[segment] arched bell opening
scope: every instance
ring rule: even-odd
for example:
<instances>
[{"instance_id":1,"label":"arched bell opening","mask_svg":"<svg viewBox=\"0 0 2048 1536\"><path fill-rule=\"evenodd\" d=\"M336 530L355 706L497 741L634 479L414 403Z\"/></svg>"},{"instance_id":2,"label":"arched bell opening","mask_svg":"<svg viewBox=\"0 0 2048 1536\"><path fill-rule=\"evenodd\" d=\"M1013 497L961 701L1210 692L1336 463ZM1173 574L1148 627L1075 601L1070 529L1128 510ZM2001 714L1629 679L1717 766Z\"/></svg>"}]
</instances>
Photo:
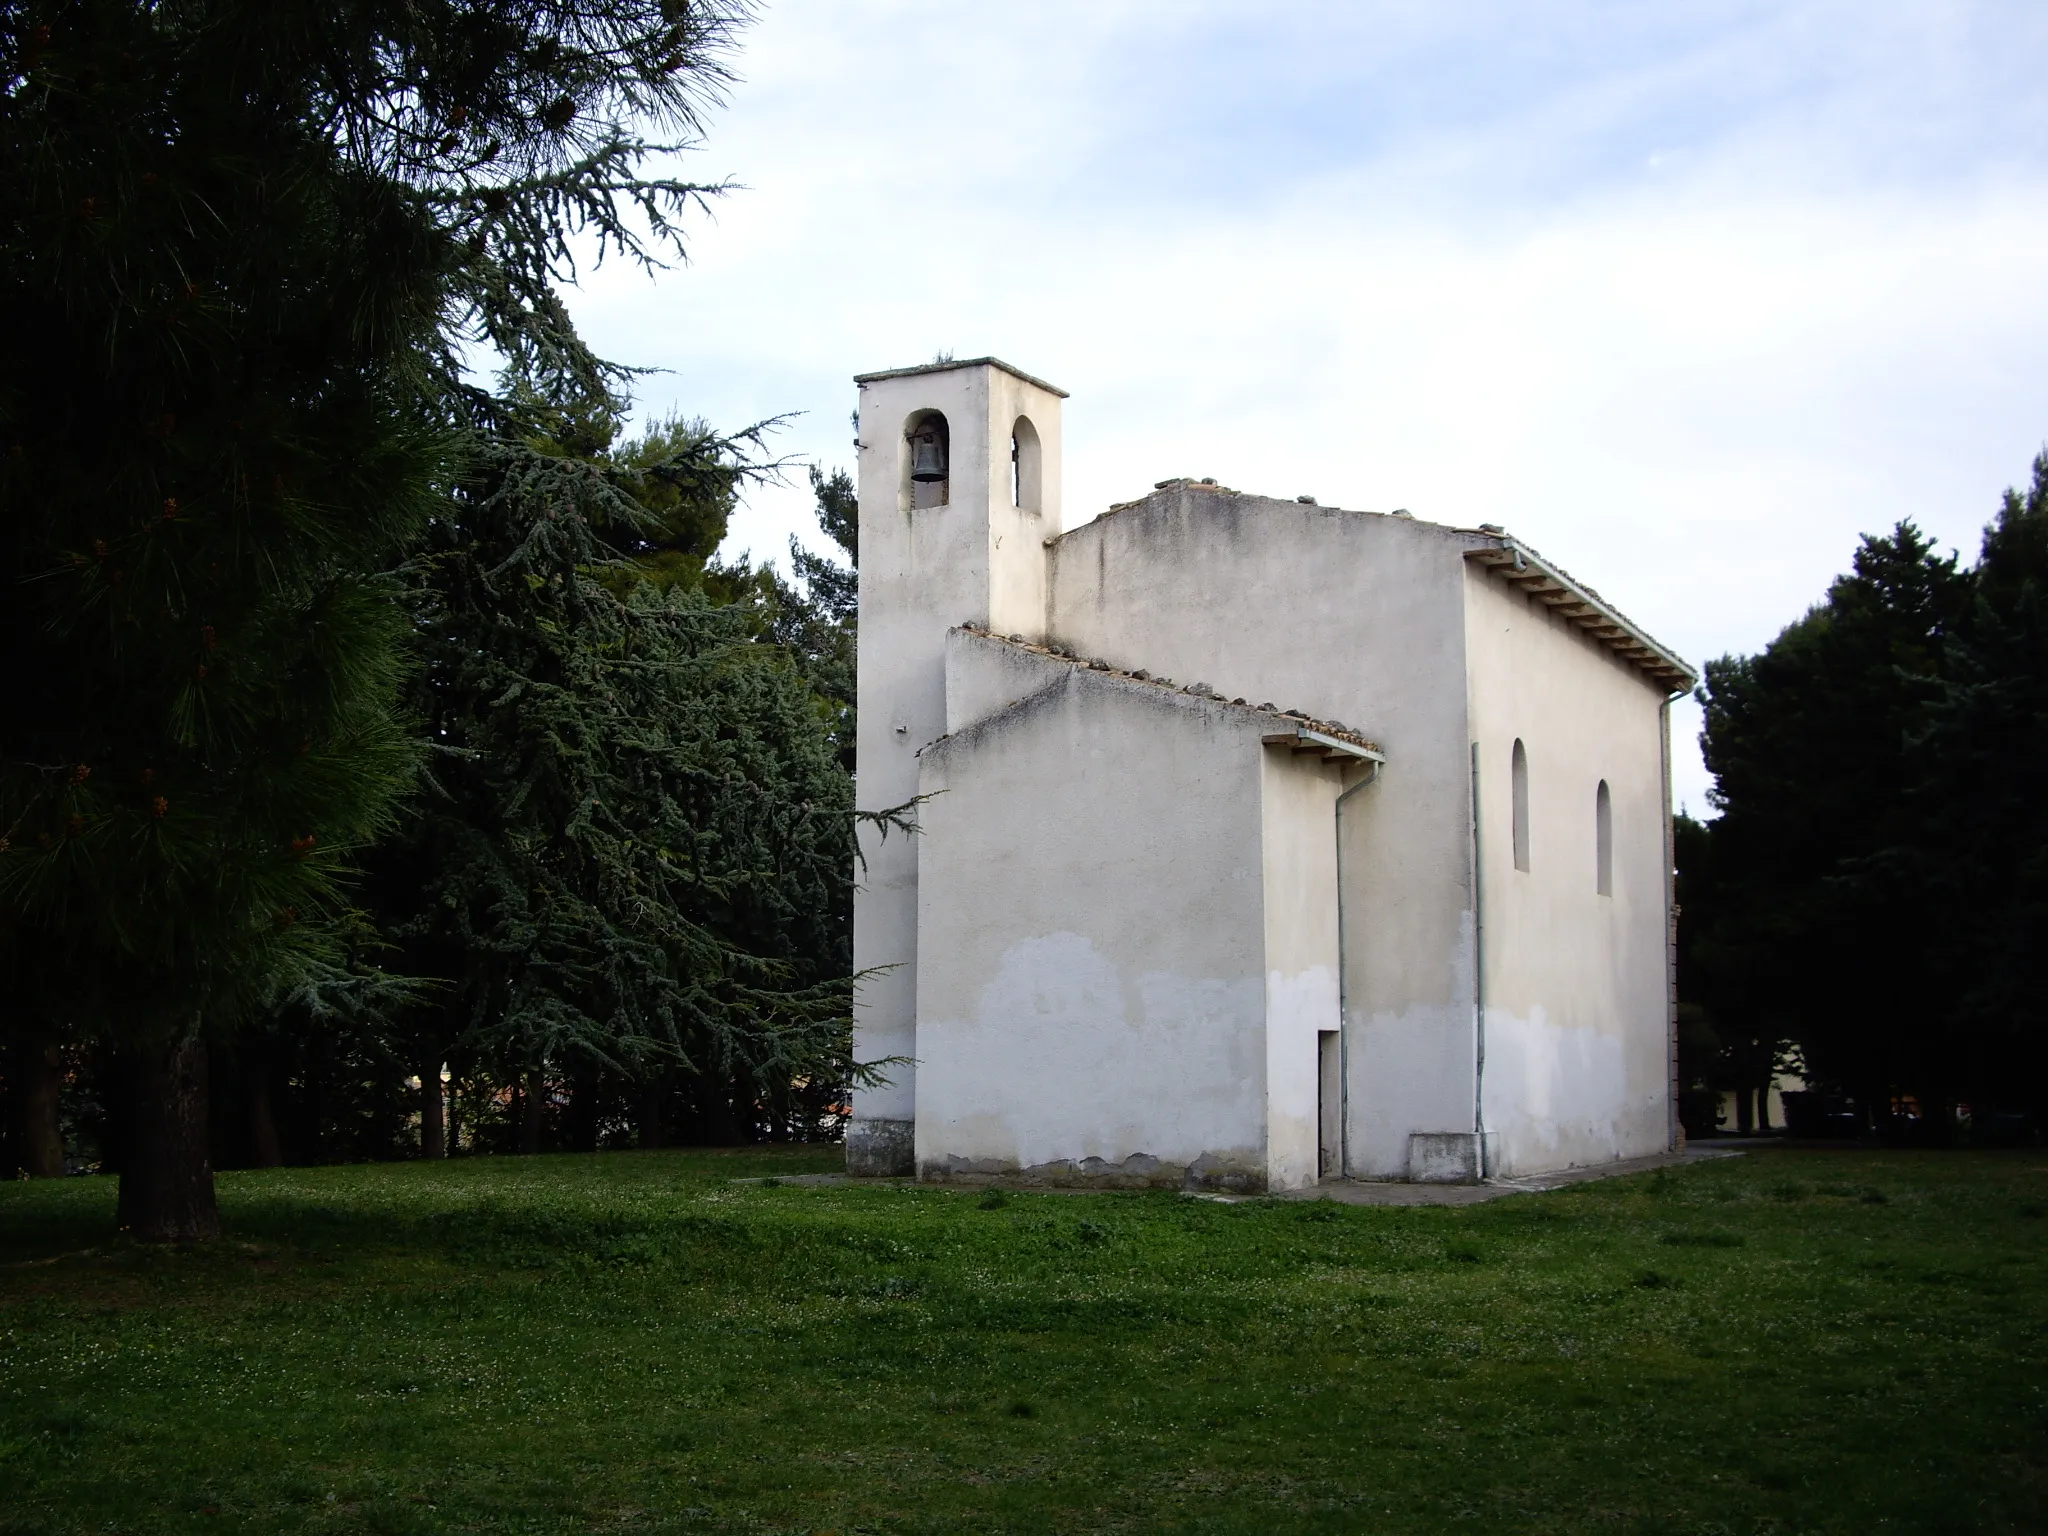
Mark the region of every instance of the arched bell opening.
<instances>
[{"instance_id":1,"label":"arched bell opening","mask_svg":"<svg viewBox=\"0 0 2048 1536\"><path fill-rule=\"evenodd\" d=\"M1042 511L1042 452L1039 436L1028 416L1019 415L1014 424L1011 439L1011 482L1012 504L1019 509L1033 512Z\"/></svg>"},{"instance_id":2,"label":"arched bell opening","mask_svg":"<svg viewBox=\"0 0 2048 1536\"><path fill-rule=\"evenodd\" d=\"M914 413L906 423L904 437L903 506L911 509L943 506L949 503L950 471L950 435L946 417L938 411L927 410Z\"/></svg>"}]
</instances>

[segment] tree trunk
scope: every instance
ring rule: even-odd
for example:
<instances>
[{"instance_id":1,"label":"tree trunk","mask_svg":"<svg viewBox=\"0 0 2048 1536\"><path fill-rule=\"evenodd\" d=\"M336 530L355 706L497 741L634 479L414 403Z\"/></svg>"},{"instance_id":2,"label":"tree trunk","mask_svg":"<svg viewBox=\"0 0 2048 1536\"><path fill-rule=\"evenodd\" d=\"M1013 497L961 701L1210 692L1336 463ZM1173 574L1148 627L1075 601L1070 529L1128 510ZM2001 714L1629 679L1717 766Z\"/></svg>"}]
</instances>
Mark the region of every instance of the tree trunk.
<instances>
[{"instance_id":1,"label":"tree trunk","mask_svg":"<svg viewBox=\"0 0 2048 1536\"><path fill-rule=\"evenodd\" d=\"M1738 1134L1745 1137L1751 1135L1754 1128L1752 1091L1747 1085L1743 1084L1738 1086L1735 1092Z\"/></svg>"},{"instance_id":2,"label":"tree trunk","mask_svg":"<svg viewBox=\"0 0 2048 1536\"><path fill-rule=\"evenodd\" d=\"M1956 1099L1944 1096L1923 1097L1923 1114L1927 1120L1927 1132L1932 1146L1953 1147L1957 1139L1957 1114Z\"/></svg>"},{"instance_id":3,"label":"tree trunk","mask_svg":"<svg viewBox=\"0 0 2048 1536\"><path fill-rule=\"evenodd\" d=\"M734 1144L753 1144L761 1139L757 1100L757 1087L750 1078L738 1076L733 1079L728 1100L733 1118Z\"/></svg>"},{"instance_id":4,"label":"tree trunk","mask_svg":"<svg viewBox=\"0 0 2048 1536\"><path fill-rule=\"evenodd\" d=\"M254 1167L269 1168L282 1166L284 1161L275 1113L272 1081L273 1069L268 1057L260 1057L247 1065L247 1105L251 1160Z\"/></svg>"},{"instance_id":5,"label":"tree trunk","mask_svg":"<svg viewBox=\"0 0 2048 1536\"><path fill-rule=\"evenodd\" d=\"M88 1133L98 1156L98 1167L101 1174L121 1175L133 1160L134 1123L134 1064L129 1054L103 1042L91 1051L88 1069L98 1092L100 1112L97 1123Z\"/></svg>"},{"instance_id":6,"label":"tree trunk","mask_svg":"<svg viewBox=\"0 0 2048 1536\"><path fill-rule=\"evenodd\" d=\"M648 1150L660 1149L664 1146L663 1095L664 1080L661 1076L642 1086L638 1112L638 1137L640 1148Z\"/></svg>"},{"instance_id":7,"label":"tree trunk","mask_svg":"<svg viewBox=\"0 0 2048 1536\"><path fill-rule=\"evenodd\" d=\"M293 1117L294 1136L301 1149L294 1160L315 1165L325 1160L325 1121L327 1097L327 1048L324 1034L314 1033L308 1038L301 1060L302 1077L298 1111Z\"/></svg>"},{"instance_id":8,"label":"tree trunk","mask_svg":"<svg viewBox=\"0 0 2048 1536\"><path fill-rule=\"evenodd\" d=\"M441 1064L437 1059L422 1064L420 1069L421 1089L421 1155L427 1159L444 1159L447 1153L444 1087L441 1077Z\"/></svg>"},{"instance_id":9,"label":"tree trunk","mask_svg":"<svg viewBox=\"0 0 2048 1536\"><path fill-rule=\"evenodd\" d=\"M580 1153L595 1153L598 1149L598 1108L597 1103L598 1081L595 1071L584 1069L572 1076L569 1112L569 1150Z\"/></svg>"},{"instance_id":10,"label":"tree trunk","mask_svg":"<svg viewBox=\"0 0 2048 1536\"><path fill-rule=\"evenodd\" d=\"M542 1074L536 1071L527 1075L517 1126L518 1150L521 1154L534 1154L539 1152L546 1106L547 1090Z\"/></svg>"},{"instance_id":11,"label":"tree trunk","mask_svg":"<svg viewBox=\"0 0 2048 1536\"><path fill-rule=\"evenodd\" d=\"M157 1243L217 1240L220 1228L209 1149L207 1102L207 1051L195 1038L144 1048L135 1057L132 1152L121 1174L117 1221L139 1241Z\"/></svg>"},{"instance_id":12,"label":"tree trunk","mask_svg":"<svg viewBox=\"0 0 2048 1536\"><path fill-rule=\"evenodd\" d=\"M733 1079L708 1079L707 1084L709 1091L705 1119L709 1145L734 1146L753 1139L743 1131L736 1104L736 1085Z\"/></svg>"},{"instance_id":13,"label":"tree trunk","mask_svg":"<svg viewBox=\"0 0 2048 1536\"><path fill-rule=\"evenodd\" d=\"M60 1177L65 1173L64 1144L60 1116L60 1093L63 1075L61 1052L56 1045L23 1044L17 1052L20 1155L23 1168L30 1178Z\"/></svg>"},{"instance_id":14,"label":"tree trunk","mask_svg":"<svg viewBox=\"0 0 2048 1536\"><path fill-rule=\"evenodd\" d=\"M461 1151L462 1118L462 1102L459 1077L451 1077L448 1087L447 1104L447 1151L450 1156Z\"/></svg>"}]
</instances>

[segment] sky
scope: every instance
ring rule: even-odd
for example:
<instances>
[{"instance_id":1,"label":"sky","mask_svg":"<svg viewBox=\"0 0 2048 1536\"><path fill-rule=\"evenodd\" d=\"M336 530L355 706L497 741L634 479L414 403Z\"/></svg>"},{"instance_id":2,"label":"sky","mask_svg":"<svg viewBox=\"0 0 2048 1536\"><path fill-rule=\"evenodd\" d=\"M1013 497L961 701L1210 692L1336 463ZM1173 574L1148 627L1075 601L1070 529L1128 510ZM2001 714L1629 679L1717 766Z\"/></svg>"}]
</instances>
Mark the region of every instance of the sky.
<instances>
[{"instance_id":1,"label":"sky","mask_svg":"<svg viewBox=\"0 0 2048 1536\"><path fill-rule=\"evenodd\" d=\"M2035 0L1660 0L1657 5L1508 0L1033 0L769 0L735 61L739 79L682 173L737 184L689 233L689 263L652 276L617 264L586 273L571 309L602 354L641 367L639 414L700 416L725 429L792 414L774 446L792 459L851 468L854 373L991 354L1065 388L1064 514L1070 527L1172 475L1460 525L1501 523L1691 661L1759 649L1822 595L1863 534L1909 519L1964 557L2048 436L2048 8ZM749 495L726 548L780 556L794 532L817 548L802 474ZM1675 800L1708 813L1695 705L1674 708Z\"/></svg>"}]
</instances>

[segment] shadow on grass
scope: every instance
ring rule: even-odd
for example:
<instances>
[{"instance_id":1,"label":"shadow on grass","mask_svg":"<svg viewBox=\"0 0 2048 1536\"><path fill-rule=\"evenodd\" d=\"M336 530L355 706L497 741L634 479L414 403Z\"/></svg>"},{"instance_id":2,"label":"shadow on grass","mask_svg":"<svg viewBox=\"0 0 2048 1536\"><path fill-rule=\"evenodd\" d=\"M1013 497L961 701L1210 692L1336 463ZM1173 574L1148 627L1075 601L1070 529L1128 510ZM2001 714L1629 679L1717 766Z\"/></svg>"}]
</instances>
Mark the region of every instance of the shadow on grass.
<instances>
[{"instance_id":1,"label":"shadow on grass","mask_svg":"<svg viewBox=\"0 0 2048 1536\"><path fill-rule=\"evenodd\" d=\"M1170 1192L1086 1195L743 1183L829 1168L833 1150L770 1148L283 1170L222 1176L227 1241L188 1253L110 1246L111 1180L0 1189L0 1234L59 1262L0 1271L0 1494L56 1532L465 1530L489 1532L890 1530L1341 1531L1714 1532L2048 1529L2038 1463L2044 1298L2043 1155L1754 1155L1451 1209L1182 1200Z\"/></svg>"},{"instance_id":2,"label":"shadow on grass","mask_svg":"<svg viewBox=\"0 0 2048 1536\"><path fill-rule=\"evenodd\" d=\"M835 1171L842 1155L836 1146L804 1146L470 1158L445 1161L227 1171L216 1176L226 1255L248 1250L369 1254L399 1252L497 1268L536 1268L580 1257L603 1263L643 1262L663 1256L683 1240L693 1247L731 1235L730 1224L688 1215L684 1206L738 1178ZM92 1175L0 1186L0 1265L17 1270L139 1249L115 1229L117 1177Z\"/></svg>"}]
</instances>

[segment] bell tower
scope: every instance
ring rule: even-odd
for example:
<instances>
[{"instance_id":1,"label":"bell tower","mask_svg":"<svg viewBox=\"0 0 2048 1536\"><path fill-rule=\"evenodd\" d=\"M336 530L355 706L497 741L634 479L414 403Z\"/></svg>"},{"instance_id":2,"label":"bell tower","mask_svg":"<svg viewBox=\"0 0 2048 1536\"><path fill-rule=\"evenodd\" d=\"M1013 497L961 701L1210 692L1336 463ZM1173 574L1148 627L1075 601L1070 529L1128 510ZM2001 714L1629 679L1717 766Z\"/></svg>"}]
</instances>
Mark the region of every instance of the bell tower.
<instances>
[{"instance_id":1,"label":"bell tower","mask_svg":"<svg viewBox=\"0 0 2048 1536\"><path fill-rule=\"evenodd\" d=\"M967 621L1041 640L1047 631L1047 539L1060 531L1060 404L1066 393L992 358L981 358L859 375L859 583L857 805L869 812L906 804L918 794L917 751L945 730L944 650L946 631ZM913 1173L916 1085L917 838L860 828L864 867L856 872L854 961L857 974L853 1053L859 1062L904 1058L885 1070L889 1083L855 1090L846 1146L848 1172L861 1177Z\"/></svg>"}]
</instances>

